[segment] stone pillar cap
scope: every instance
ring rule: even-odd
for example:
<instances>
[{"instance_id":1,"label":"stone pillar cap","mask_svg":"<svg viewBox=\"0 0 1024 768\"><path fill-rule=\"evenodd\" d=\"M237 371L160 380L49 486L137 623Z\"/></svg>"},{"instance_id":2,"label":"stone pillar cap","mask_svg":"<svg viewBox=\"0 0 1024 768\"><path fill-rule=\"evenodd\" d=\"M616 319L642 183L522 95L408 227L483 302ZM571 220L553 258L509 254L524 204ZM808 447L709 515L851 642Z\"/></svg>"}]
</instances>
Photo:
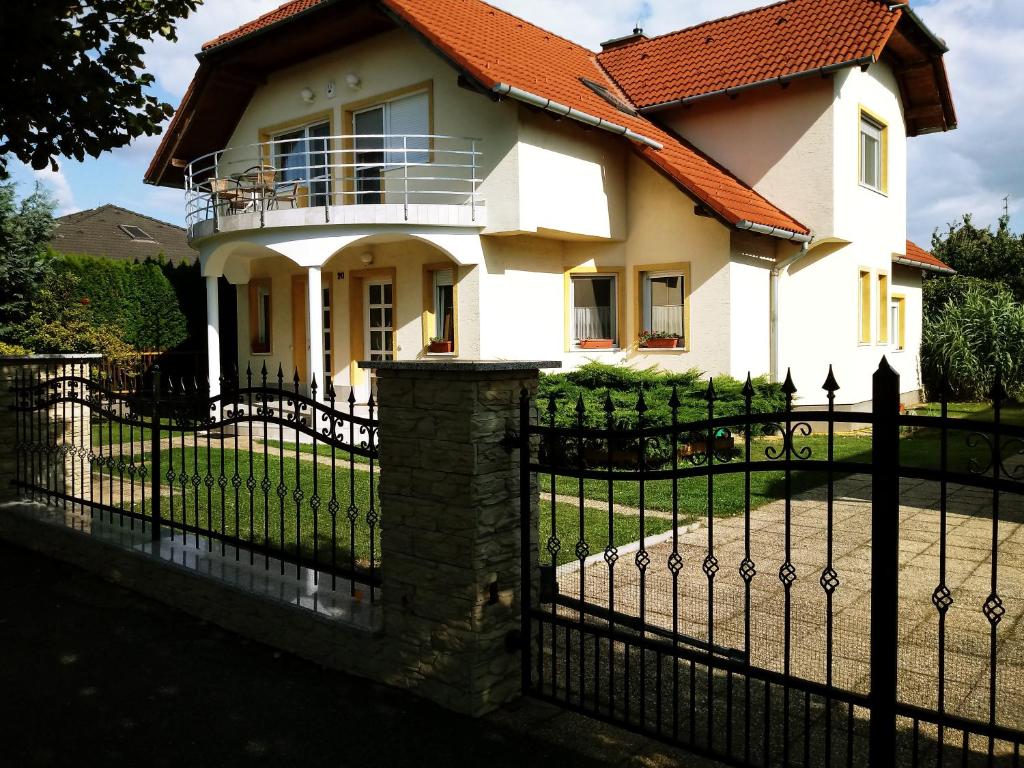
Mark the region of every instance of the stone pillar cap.
<instances>
[{"instance_id":1,"label":"stone pillar cap","mask_svg":"<svg viewBox=\"0 0 1024 768\"><path fill-rule=\"evenodd\" d=\"M359 368L364 369L408 371L487 372L517 371L561 368L561 362L549 360L531 361L507 360L480 360L422 359L420 360L358 361Z\"/></svg>"}]
</instances>

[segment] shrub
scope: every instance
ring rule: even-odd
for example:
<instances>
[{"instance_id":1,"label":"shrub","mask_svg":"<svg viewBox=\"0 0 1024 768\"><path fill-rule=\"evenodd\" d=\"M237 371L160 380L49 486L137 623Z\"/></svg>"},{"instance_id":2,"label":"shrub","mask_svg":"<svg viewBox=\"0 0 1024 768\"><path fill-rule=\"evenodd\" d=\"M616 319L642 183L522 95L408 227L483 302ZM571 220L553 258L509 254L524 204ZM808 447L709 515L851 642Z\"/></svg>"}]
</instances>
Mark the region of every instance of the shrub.
<instances>
[{"instance_id":1,"label":"shrub","mask_svg":"<svg viewBox=\"0 0 1024 768\"><path fill-rule=\"evenodd\" d=\"M122 339L137 350L165 350L181 344L187 337L186 319L180 307L174 288L164 272L161 264L151 260L140 262L115 261L87 256L64 255L58 260L64 270L78 277L80 293L90 300L92 318L98 326L113 328Z\"/></svg>"},{"instance_id":2,"label":"shrub","mask_svg":"<svg viewBox=\"0 0 1024 768\"><path fill-rule=\"evenodd\" d=\"M581 397L585 410L584 425L602 429L609 425L609 416L605 409L606 400L609 396L614 407L610 418L612 429L634 429L638 422L637 401L642 390L647 410L643 415L644 425L656 427L672 425L672 410L669 404L674 386L681 404L676 412L678 423L686 428L691 422L695 440L703 437L702 421L707 420L708 404L706 399L707 381L697 369L675 374L654 367L642 369L592 362L570 372L541 376L538 392L538 404L542 423L549 424L548 404L551 396L555 398L555 425L563 427L577 426L577 404ZM736 416L745 413L745 402L742 392L744 383L730 377L714 377L714 416ZM760 377L753 380L755 393L751 405L752 413L773 413L785 409L785 397L780 386ZM647 443L646 454L653 464L671 459L669 441Z\"/></svg>"},{"instance_id":3,"label":"shrub","mask_svg":"<svg viewBox=\"0 0 1024 768\"><path fill-rule=\"evenodd\" d=\"M138 354L109 326L96 324L91 315L91 302L81 295L78 278L69 272L51 272L39 288L32 315L21 325L21 334L27 345L39 353L101 352L109 361L129 371L138 365Z\"/></svg>"},{"instance_id":4,"label":"shrub","mask_svg":"<svg viewBox=\"0 0 1024 768\"><path fill-rule=\"evenodd\" d=\"M32 354L32 351L20 345L0 341L0 357L20 357Z\"/></svg>"},{"instance_id":5,"label":"shrub","mask_svg":"<svg viewBox=\"0 0 1024 768\"><path fill-rule=\"evenodd\" d=\"M947 292L945 303L927 316L924 324L921 352L922 379L929 397L936 398L940 395L944 375L948 381L951 399L982 400L990 397L997 368L1001 371L1004 388L1010 396L1019 399L1024 393L1024 309L1007 289L982 281L962 282L942 288Z\"/></svg>"}]
</instances>

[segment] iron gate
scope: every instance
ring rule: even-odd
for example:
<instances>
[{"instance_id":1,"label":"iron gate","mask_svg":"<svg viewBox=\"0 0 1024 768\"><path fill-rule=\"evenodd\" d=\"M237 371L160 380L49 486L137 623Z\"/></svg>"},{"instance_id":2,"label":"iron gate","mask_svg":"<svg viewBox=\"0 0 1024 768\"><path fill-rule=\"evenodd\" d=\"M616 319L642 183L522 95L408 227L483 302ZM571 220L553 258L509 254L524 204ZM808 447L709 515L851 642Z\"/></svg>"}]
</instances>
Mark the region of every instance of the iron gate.
<instances>
[{"instance_id":1,"label":"iron gate","mask_svg":"<svg viewBox=\"0 0 1024 768\"><path fill-rule=\"evenodd\" d=\"M149 381L129 380L112 368L77 362L18 376L14 383L16 483L29 497L66 511L69 526L106 525L145 533L154 541L177 541L230 557L318 583L376 601L381 583L379 539L381 524L377 490L377 425L374 402L359 408L351 395L342 403L331 384L319 396L316 380L304 387L297 374L287 384L281 368L272 379L265 368L221 379L221 394L211 395L208 383L162 378L157 366Z\"/></svg>"},{"instance_id":2,"label":"iron gate","mask_svg":"<svg viewBox=\"0 0 1024 768\"><path fill-rule=\"evenodd\" d=\"M679 396L673 391L666 418L654 423L642 390L631 413L623 414L608 395L600 413L588 412L582 397L574 404L532 403L524 390L521 402L523 565L523 686L525 693L740 766L1020 765L1024 718L1024 427L1005 421L997 375L991 419L951 418L945 397L935 413L902 412L898 375L884 359L873 380L872 410L850 413L835 409L836 380L829 369L825 408L795 411L793 379L786 377L784 412L755 413L753 382L747 377L741 414L719 415L712 381L705 392L706 419L681 422ZM836 431L868 426L861 437L837 436Z\"/></svg>"}]
</instances>

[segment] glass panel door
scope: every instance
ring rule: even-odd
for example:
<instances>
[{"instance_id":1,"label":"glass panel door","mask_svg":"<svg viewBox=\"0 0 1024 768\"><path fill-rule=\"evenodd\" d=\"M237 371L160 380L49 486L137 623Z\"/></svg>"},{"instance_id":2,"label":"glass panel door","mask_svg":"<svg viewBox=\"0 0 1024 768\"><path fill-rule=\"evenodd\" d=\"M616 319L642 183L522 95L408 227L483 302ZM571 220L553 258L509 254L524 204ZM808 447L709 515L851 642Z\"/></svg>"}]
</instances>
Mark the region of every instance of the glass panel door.
<instances>
[{"instance_id":1,"label":"glass panel door","mask_svg":"<svg viewBox=\"0 0 1024 768\"><path fill-rule=\"evenodd\" d=\"M294 184L306 191L309 197L309 206L321 206L327 204L330 196L330 189L328 165L328 147L329 123L324 122L295 130L275 137L273 146L272 159L273 166L277 171L275 182L279 191Z\"/></svg>"},{"instance_id":2,"label":"glass panel door","mask_svg":"<svg viewBox=\"0 0 1024 768\"><path fill-rule=\"evenodd\" d=\"M394 360L393 295L393 284L388 280L379 280L366 282L365 305L366 309L365 326L365 340L367 360Z\"/></svg>"},{"instance_id":3,"label":"glass panel door","mask_svg":"<svg viewBox=\"0 0 1024 768\"><path fill-rule=\"evenodd\" d=\"M355 114L353 120L356 137L354 143L355 182L356 202L360 204L375 204L384 202L383 197L382 171L385 160L384 123L385 118L383 106L378 106Z\"/></svg>"}]
</instances>

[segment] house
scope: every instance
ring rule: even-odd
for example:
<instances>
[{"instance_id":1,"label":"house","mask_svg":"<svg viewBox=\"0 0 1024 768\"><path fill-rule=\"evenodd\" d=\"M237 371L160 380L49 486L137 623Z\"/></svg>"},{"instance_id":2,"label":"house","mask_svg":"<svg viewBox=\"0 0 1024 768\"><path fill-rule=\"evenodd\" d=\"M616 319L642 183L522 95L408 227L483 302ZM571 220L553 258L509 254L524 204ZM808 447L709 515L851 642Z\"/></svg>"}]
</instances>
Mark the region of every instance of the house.
<instances>
[{"instance_id":1,"label":"house","mask_svg":"<svg viewBox=\"0 0 1024 768\"><path fill-rule=\"evenodd\" d=\"M190 247L186 231L181 227L111 204L62 216L55 220L56 230L49 244L50 248L59 253L94 256L100 258L129 261L150 259L162 259L173 264L195 260L197 255Z\"/></svg>"},{"instance_id":2,"label":"house","mask_svg":"<svg viewBox=\"0 0 1024 768\"><path fill-rule=\"evenodd\" d=\"M821 402L827 364L833 363L844 408L870 399L870 375L884 353L899 371L906 401L918 399L922 273L949 268L906 242L906 139L957 126L942 56L947 49L906 4L880 0L790 0L654 38L636 29L594 52L478 0L294 0L203 45L197 71L146 173L148 183L185 188L188 235L207 276L211 350L221 336L215 280L222 275L237 286L239 367L282 369L366 394L372 379L355 361L451 355L460 358L559 359L568 369L590 359L730 375L793 373L803 403ZM647 349L637 343L643 329L674 337L674 349Z\"/></svg>"}]
</instances>

